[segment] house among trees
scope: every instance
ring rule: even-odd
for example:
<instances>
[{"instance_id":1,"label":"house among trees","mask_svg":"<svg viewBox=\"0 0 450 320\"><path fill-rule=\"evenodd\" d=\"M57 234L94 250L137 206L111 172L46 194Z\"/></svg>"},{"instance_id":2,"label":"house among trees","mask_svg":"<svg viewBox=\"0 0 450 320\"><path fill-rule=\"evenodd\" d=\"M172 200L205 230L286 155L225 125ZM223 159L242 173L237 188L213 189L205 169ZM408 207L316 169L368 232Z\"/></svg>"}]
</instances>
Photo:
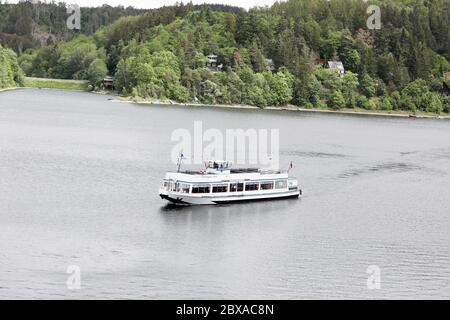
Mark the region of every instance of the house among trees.
<instances>
[{"instance_id":1,"label":"house among trees","mask_svg":"<svg viewBox=\"0 0 450 320\"><path fill-rule=\"evenodd\" d=\"M114 81L113 77L109 76L106 76L102 81L102 85L104 89L109 89L114 90Z\"/></svg>"},{"instance_id":2,"label":"house among trees","mask_svg":"<svg viewBox=\"0 0 450 320\"><path fill-rule=\"evenodd\" d=\"M221 71L223 67L223 65L222 64L218 65L218 56L214 54L209 54L207 57L207 68L211 71Z\"/></svg>"},{"instance_id":3,"label":"house among trees","mask_svg":"<svg viewBox=\"0 0 450 320\"><path fill-rule=\"evenodd\" d=\"M330 69L334 69L338 71L340 77L343 77L345 73L345 70L342 62L338 61L328 61L328 68Z\"/></svg>"},{"instance_id":4,"label":"house among trees","mask_svg":"<svg viewBox=\"0 0 450 320\"><path fill-rule=\"evenodd\" d=\"M268 71L274 71L275 69L275 64L273 60L274 59L266 59L266 67Z\"/></svg>"}]
</instances>

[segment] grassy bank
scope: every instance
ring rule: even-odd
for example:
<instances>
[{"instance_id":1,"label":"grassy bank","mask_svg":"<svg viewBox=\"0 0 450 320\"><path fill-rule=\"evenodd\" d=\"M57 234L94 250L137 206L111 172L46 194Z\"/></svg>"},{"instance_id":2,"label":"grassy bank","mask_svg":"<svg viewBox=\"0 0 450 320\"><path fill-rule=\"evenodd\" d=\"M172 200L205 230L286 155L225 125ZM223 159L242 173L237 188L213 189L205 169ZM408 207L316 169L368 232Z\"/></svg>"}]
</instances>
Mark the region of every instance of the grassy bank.
<instances>
[{"instance_id":1,"label":"grassy bank","mask_svg":"<svg viewBox=\"0 0 450 320\"><path fill-rule=\"evenodd\" d=\"M0 92L8 91L18 89L18 87L10 87L6 88L0 88Z\"/></svg>"},{"instance_id":2,"label":"grassy bank","mask_svg":"<svg viewBox=\"0 0 450 320\"><path fill-rule=\"evenodd\" d=\"M270 107L260 108L255 106L245 105L235 105L213 104L191 103L181 103L170 100L165 100L145 99L137 97L121 96L117 101L135 103L139 104L160 105L175 105L189 107L218 107L236 109L256 109L265 110L292 111L309 112L326 113L349 114L355 114L373 116L407 117L428 118L441 118L450 119L449 114L445 113L440 115L432 113L422 112L419 111L415 113L409 111L399 110L392 110L388 111L382 110L369 110L358 108L351 109L347 108L337 110L335 109L326 109L304 108L290 105L275 107Z\"/></svg>"},{"instance_id":3,"label":"grassy bank","mask_svg":"<svg viewBox=\"0 0 450 320\"><path fill-rule=\"evenodd\" d=\"M25 87L38 88L64 89L67 90L88 90L88 82L83 80L71 80L53 79L41 78L29 77L25 77L24 85Z\"/></svg>"},{"instance_id":4,"label":"grassy bank","mask_svg":"<svg viewBox=\"0 0 450 320\"><path fill-rule=\"evenodd\" d=\"M332 109L316 109L302 108L298 107L297 110L301 111L310 112L336 113L343 114L357 114L375 116L407 117L428 118L435 118L450 119L450 115L447 113L438 114L429 112L420 111L414 112L402 110L368 110L360 108L354 108Z\"/></svg>"}]
</instances>

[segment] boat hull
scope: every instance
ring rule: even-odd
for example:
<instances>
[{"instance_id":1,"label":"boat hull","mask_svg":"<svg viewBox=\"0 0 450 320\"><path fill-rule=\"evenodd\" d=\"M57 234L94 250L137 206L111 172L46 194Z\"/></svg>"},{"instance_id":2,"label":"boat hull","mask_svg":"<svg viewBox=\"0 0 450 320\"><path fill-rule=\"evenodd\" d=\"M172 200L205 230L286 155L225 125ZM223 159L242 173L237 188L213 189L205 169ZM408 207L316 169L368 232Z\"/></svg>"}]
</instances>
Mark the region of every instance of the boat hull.
<instances>
[{"instance_id":1,"label":"boat hull","mask_svg":"<svg viewBox=\"0 0 450 320\"><path fill-rule=\"evenodd\" d=\"M202 197L184 194L168 192L160 192L160 197L174 204L181 205L209 205L224 204L261 201L279 200L293 198L298 198L301 194L301 190L297 189L298 190L291 190L282 192L261 194L245 194L229 196L200 196Z\"/></svg>"}]
</instances>

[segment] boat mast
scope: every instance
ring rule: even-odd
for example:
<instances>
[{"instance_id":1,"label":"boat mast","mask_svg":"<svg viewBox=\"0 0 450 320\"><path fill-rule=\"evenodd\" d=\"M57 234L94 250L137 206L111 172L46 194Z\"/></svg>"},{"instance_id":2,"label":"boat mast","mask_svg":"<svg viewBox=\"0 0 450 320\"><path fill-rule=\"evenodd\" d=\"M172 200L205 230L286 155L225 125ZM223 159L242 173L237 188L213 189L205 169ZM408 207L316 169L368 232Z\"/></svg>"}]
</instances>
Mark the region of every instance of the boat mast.
<instances>
[{"instance_id":1,"label":"boat mast","mask_svg":"<svg viewBox=\"0 0 450 320\"><path fill-rule=\"evenodd\" d=\"M177 167L177 172L180 172L180 168L182 160L184 156L183 157L183 153L180 153L179 158L178 156Z\"/></svg>"},{"instance_id":2,"label":"boat mast","mask_svg":"<svg viewBox=\"0 0 450 320\"><path fill-rule=\"evenodd\" d=\"M288 174L293 167L293 165L292 161L291 161L287 170L287 172Z\"/></svg>"}]
</instances>

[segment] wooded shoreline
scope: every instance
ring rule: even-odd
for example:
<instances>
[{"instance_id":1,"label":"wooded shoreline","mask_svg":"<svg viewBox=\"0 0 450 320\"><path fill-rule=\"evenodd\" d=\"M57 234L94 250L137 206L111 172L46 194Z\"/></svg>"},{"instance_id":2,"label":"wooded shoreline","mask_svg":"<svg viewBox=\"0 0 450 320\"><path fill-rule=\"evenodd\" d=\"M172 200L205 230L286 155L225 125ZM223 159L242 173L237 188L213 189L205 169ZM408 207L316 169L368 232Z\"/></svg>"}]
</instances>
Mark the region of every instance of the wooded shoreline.
<instances>
[{"instance_id":1,"label":"wooded shoreline","mask_svg":"<svg viewBox=\"0 0 450 320\"><path fill-rule=\"evenodd\" d=\"M154 100L141 100L133 98L115 95L108 92L93 91L91 93L109 95L115 97L114 102L130 103L144 105L166 105L170 106L195 107L223 108L234 109L250 109L259 110L282 111L293 111L309 113L327 113L332 114L355 115L368 116L389 117L406 118L437 119L441 119L450 120L450 115L445 115L429 114L421 112L414 114L404 111L379 112L375 111L369 111L361 109L347 109L343 110L321 109L314 109L298 107L293 105L279 106L270 106L262 108L256 106L246 105L207 104L197 103L181 103L170 100L166 101ZM13 87L0 89L0 92L21 89L31 89L35 88L51 90L86 91L86 90L71 88L53 88L23 86L25 87Z\"/></svg>"},{"instance_id":2,"label":"wooded shoreline","mask_svg":"<svg viewBox=\"0 0 450 320\"><path fill-rule=\"evenodd\" d=\"M322 113L355 115L387 117L413 118L438 119L445 119L450 120L450 115L436 115L419 112L415 114L400 111L384 112L380 111L380 112L375 111L371 112L363 109L347 110L317 109L304 108L291 105L277 107L275 106L271 106L262 108L248 105L235 105L213 104L191 103L180 103L172 101L146 100L139 100L127 97L120 97L114 101L121 102L145 105L167 105L172 106L195 107L225 108L234 109L251 109L260 110L283 111L293 111L311 113Z\"/></svg>"}]
</instances>

